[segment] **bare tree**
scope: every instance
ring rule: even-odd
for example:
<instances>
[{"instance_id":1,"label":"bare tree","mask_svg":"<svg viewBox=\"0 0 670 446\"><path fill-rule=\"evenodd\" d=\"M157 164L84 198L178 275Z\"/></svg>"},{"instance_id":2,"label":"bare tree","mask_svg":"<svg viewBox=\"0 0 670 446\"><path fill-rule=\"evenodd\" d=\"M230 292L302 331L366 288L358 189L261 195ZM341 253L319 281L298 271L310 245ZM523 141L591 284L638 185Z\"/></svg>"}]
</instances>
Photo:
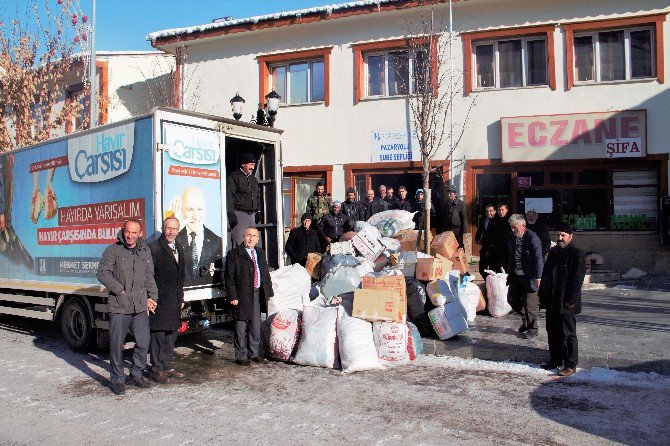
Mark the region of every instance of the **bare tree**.
<instances>
[{"instance_id":1,"label":"bare tree","mask_svg":"<svg viewBox=\"0 0 670 446\"><path fill-rule=\"evenodd\" d=\"M73 51L78 47L85 47L88 40L88 19L81 11L77 0L57 0L57 10L51 9L47 0L38 6L38 0L33 0L25 13L25 19L19 20L19 10L11 23L0 22L0 109L0 150L4 151L49 139L53 132L82 111L85 105L82 101L90 90L85 69L86 57L73 57ZM69 98L65 97L65 88L68 76L83 70L85 88L80 94ZM81 125L87 125L87 117Z\"/></svg>"},{"instance_id":2,"label":"bare tree","mask_svg":"<svg viewBox=\"0 0 670 446\"><path fill-rule=\"evenodd\" d=\"M422 248L424 252L429 253L431 196L430 181L430 173L436 169L431 163L438 152L446 159L452 160L453 153L459 146L474 103L474 97L463 98L462 92L457 86L456 80L462 79L462 71L453 69L450 59L452 33L441 31L435 24L433 8L428 8L420 12L420 20L416 23L409 23L406 28L406 36L410 50L409 59L412 64L412 77L406 90L406 96L410 111L412 128L416 134L421 155L424 196L424 209L419 241L423 238ZM457 98L465 103L466 109L465 116L456 133L451 117Z\"/></svg>"}]
</instances>

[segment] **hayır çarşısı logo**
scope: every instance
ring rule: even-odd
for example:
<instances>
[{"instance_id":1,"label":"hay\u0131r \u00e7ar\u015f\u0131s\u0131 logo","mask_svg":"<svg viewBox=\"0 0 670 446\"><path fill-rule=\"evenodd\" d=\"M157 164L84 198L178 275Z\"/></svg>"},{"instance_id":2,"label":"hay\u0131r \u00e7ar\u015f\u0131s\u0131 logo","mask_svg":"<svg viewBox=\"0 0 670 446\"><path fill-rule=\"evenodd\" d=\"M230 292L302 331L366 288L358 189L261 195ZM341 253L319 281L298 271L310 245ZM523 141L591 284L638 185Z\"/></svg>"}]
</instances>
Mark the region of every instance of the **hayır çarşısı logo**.
<instances>
[{"instance_id":1,"label":"hay\u0131r \u00e7ar\u015f\u0131s\u0131 logo","mask_svg":"<svg viewBox=\"0 0 670 446\"><path fill-rule=\"evenodd\" d=\"M204 165L217 163L219 160L219 153L218 142L216 138L216 133L206 130L177 126L165 127L163 140L171 147L168 151L169 156L173 159L188 164Z\"/></svg>"},{"instance_id":2,"label":"hay\u0131r \u00e7ar\u015f\u0131s\u0131 logo","mask_svg":"<svg viewBox=\"0 0 670 446\"><path fill-rule=\"evenodd\" d=\"M116 177L128 171L131 165L134 142L134 122L119 126L106 129L68 140L68 161L70 174L73 181L86 183L93 182L102 182Z\"/></svg>"}]
</instances>

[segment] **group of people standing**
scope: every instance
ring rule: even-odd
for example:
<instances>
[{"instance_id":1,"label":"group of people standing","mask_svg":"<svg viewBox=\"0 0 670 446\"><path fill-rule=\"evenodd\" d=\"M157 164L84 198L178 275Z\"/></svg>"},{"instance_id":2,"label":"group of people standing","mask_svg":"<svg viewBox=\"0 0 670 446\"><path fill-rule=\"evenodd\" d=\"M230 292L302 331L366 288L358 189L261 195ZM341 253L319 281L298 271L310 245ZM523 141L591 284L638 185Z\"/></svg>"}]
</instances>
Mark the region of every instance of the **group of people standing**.
<instances>
[{"instance_id":1,"label":"group of people standing","mask_svg":"<svg viewBox=\"0 0 670 446\"><path fill-rule=\"evenodd\" d=\"M407 188L399 185L397 197L393 186L379 185L377 196L372 188L367 191L366 198L361 201L356 200L356 192L354 188L347 189L345 201L333 200L331 194L327 193L322 183L317 183L315 192L308 198L305 212L301 217L301 225L290 231L285 250L293 262L305 265L308 252L324 252L328 244L339 241L343 234L354 230L356 221L366 221L375 214L389 210L402 210L415 213L413 220L417 229L423 224L423 217L425 210L425 196L423 188L415 191L414 199L410 199ZM444 214L440 231L453 231L459 241L460 246L463 247L463 235L467 229L467 216L464 203L459 199L455 188L448 188L447 202L444 207ZM431 219L435 220L435 207L431 205ZM434 222L430 227L436 227Z\"/></svg>"},{"instance_id":2,"label":"group of people standing","mask_svg":"<svg viewBox=\"0 0 670 446\"><path fill-rule=\"evenodd\" d=\"M546 327L548 338L550 359L541 366L548 370L558 368L560 376L569 376L575 373L578 360L578 347L575 315L581 313L581 289L585 275L584 253L572 243L573 229L568 223L559 223L556 227L556 245L552 248L548 226L538 221L538 213L530 208L525 215L517 214L508 215L508 204L499 202L496 209L492 204L485 206L485 216L481 219L475 238L480 245L480 271L484 279L490 272L507 272L508 301L513 310L521 315L522 323L518 330L527 340L538 336L538 315L541 308L546 309Z\"/></svg>"}]
</instances>

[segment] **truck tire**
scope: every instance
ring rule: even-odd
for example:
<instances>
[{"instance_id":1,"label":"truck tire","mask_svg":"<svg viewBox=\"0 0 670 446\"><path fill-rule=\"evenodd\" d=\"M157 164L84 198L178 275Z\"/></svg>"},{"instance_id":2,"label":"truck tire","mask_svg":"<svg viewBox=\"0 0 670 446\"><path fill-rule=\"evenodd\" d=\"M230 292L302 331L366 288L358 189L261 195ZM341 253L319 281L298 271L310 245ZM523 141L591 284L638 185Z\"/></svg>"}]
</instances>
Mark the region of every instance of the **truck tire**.
<instances>
[{"instance_id":1,"label":"truck tire","mask_svg":"<svg viewBox=\"0 0 670 446\"><path fill-rule=\"evenodd\" d=\"M60 319L62 335L68 345L73 351L82 352L88 351L91 346L94 345L94 330L91 316L85 303L79 297L71 297L65 303L61 311Z\"/></svg>"}]
</instances>

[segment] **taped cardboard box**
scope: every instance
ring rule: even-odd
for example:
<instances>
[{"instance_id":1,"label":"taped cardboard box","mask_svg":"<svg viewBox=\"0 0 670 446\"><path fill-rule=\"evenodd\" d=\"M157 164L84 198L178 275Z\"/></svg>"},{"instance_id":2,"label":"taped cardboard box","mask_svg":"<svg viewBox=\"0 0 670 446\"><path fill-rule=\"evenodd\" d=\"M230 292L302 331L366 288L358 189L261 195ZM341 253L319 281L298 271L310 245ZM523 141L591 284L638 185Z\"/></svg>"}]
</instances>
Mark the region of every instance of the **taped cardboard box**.
<instances>
[{"instance_id":1,"label":"taped cardboard box","mask_svg":"<svg viewBox=\"0 0 670 446\"><path fill-rule=\"evenodd\" d=\"M398 291L400 294L400 302L404 319L406 317L407 300L406 293L406 282L404 276L388 276L380 277L366 276L362 278L362 289L391 290Z\"/></svg>"},{"instance_id":2,"label":"taped cardboard box","mask_svg":"<svg viewBox=\"0 0 670 446\"><path fill-rule=\"evenodd\" d=\"M451 231L447 231L438 235L432 240L431 245L431 255L435 256L438 253L447 259L451 259L454 255L458 248L458 242L453 232Z\"/></svg>"},{"instance_id":3,"label":"taped cardboard box","mask_svg":"<svg viewBox=\"0 0 670 446\"><path fill-rule=\"evenodd\" d=\"M452 268L452 262L444 258L418 258L416 266L416 278L423 281L431 281L439 279L443 279Z\"/></svg>"},{"instance_id":4,"label":"taped cardboard box","mask_svg":"<svg viewBox=\"0 0 670 446\"><path fill-rule=\"evenodd\" d=\"M453 255L450 260L453 264L454 269L458 269L462 275L468 272L468 267L467 258L463 249L459 248Z\"/></svg>"},{"instance_id":5,"label":"taped cardboard box","mask_svg":"<svg viewBox=\"0 0 670 446\"><path fill-rule=\"evenodd\" d=\"M372 227L364 227L363 229L356 233L356 236L351 241L353 245L361 254L365 258L373 262L377 259L384 250L384 246L377 237Z\"/></svg>"},{"instance_id":6,"label":"taped cardboard box","mask_svg":"<svg viewBox=\"0 0 670 446\"><path fill-rule=\"evenodd\" d=\"M400 301L400 293L395 290L356 289L354 292L354 300L352 314L355 317L369 321L405 322L406 318L406 305L403 307Z\"/></svg>"},{"instance_id":7,"label":"taped cardboard box","mask_svg":"<svg viewBox=\"0 0 670 446\"><path fill-rule=\"evenodd\" d=\"M397 234L392 237L400 242L400 251L403 252L416 251L417 247L416 246L418 238L418 230L403 230Z\"/></svg>"},{"instance_id":8,"label":"taped cardboard box","mask_svg":"<svg viewBox=\"0 0 670 446\"><path fill-rule=\"evenodd\" d=\"M312 278L316 280L319 280L321 276L322 255L317 253L308 253L305 268Z\"/></svg>"}]
</instances>

